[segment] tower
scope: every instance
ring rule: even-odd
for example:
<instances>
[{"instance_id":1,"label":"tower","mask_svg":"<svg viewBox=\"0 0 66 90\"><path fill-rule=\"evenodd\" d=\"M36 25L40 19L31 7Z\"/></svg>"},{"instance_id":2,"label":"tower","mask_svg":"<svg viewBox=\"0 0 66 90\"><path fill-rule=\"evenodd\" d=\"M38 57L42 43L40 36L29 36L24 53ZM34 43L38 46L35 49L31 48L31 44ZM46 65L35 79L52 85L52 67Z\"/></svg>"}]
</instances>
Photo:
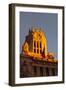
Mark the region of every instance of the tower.
<instances>
[{"instance_id":1,"label":"tower","mask_svg":"<svg viewBox=\"0 0 66 90\"><path fill-rule=\"evenodd\" d=\"M24 43L22 47L22 51L25 55L25 52L27 52L27 55L39 58L42 58L42 54L43 54L45 59L47 56L47 42L45 34L43 33L41 28L31 28L31 31L30 29L28 34L29 35L27 35ZM29 47L29 48L28 49L28 47Z\"/></svg>"}]
</instances>

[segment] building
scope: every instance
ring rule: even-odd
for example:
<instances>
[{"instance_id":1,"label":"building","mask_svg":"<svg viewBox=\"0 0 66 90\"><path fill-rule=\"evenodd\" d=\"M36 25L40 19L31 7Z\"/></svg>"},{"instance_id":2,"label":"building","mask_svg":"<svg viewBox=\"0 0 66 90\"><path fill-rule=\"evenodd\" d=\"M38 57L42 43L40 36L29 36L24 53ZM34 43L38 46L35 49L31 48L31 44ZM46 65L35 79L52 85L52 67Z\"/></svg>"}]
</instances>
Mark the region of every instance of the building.
<instances>
[{"instance_id":1,"label":"building","mask_svg":"<svg viewBox=\"0 0 66 90\"><path fill-rule=\"evenodd\" d=\"M22 51L20 55L20 75L21 79L23 77L33 77L36 76L34 77L45 76L56 76L58 73L58 62L55 58L53 53L49 52L48 53L47 44L47 40L45 34L43 33L41 28L31 28L31 30L29 30L29 34L26 36L24 44L22 46Z\"/></svg>"}]
</instances>

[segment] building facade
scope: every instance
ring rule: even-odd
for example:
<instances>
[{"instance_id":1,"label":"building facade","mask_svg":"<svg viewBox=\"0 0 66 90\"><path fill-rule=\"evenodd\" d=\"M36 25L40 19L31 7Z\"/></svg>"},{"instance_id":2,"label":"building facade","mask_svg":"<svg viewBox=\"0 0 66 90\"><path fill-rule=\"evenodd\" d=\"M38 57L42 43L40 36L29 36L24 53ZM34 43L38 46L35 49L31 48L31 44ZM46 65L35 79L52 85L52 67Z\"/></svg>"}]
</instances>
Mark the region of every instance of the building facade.
<instances>
[{"instance_id":1,"label":"building facade","mask_svg":"<svg viewBox=\"0 0 66 90\"><path fill-rule=\"evenodd\" d=\"M20 55L20 77L27 77L42 76L56 76L58 71L58 62L55 58L53 53L49 52L48 53L47 44L47 40L45 34L46 33L43 33L41 28L31 28L31 30L29 30L29 34L26 36L24 44L22 46L22 51Z\"/></svg>"}]
</instances>

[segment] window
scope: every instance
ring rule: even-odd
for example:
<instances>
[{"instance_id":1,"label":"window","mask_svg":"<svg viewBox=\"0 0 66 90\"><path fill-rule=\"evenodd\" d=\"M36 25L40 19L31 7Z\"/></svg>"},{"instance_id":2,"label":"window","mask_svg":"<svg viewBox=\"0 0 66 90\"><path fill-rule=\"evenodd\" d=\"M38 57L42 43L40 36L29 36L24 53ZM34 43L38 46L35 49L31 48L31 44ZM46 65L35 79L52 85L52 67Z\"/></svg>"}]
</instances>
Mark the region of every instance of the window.
<instances>
[{"instance_id":1,"label":"window","mask_svg":"<svg viewBox=\"0 0 66 90\"><path fill-rule=\"evenodd\" d=\"M55 75L58 75L58 68L55 68Z\"/></svg>"},{"instance_id":2,"label":"window","mask_svg":"<svg viewBox=\"0 0 66 90\"><path fill-rule=\"evenodd\" d=\"M40 49L41 47L41 41L40 43Z\"/></svg>"},{"instance_id":3,"label":"window","mask_svg":"<svg viewBox=\"0 0 66 90\"><path fill-rule=\"evenodd\" d=\"M36 49L34 49L34 53L36 53Z\"/></svg>"},{"instance_id":4,"label":"window","mask_svg":"<svg viewBox=\"0 0 66 90\"><path fill-rule=\"evenodd\" d=\"M37 49L37 53L39 53L39 49Z\"/></svg>"},{"instance_id":5,"label":"window","mask_svg":"<svg viewBox=\"0 0 66 90\"><path fill-rule=\"evenodd\" d=\"M42 55L42 50L40 48L40 52Z\"/></svg>"},{"instance_id":6,"label":"window","mask_svg":"<svg viewBox=\"0 0 66 90\"><path fill-rule=\"evenodd\" d=\"M55 70L56 69L52 68L52 73L53 77L55 74Z\"/></svg>"},{"instance_id":7,"label":"window","mask_svg":"<svg viewBox=\"0 0 66 90\"><path fill-rule=\"evenodd\" d=\"M42 53L41 42L39 41L34 40L34 53L39 53L37 54Z\"/></svg>"},{"instance_id":8,"label":"window","mask_svg":"<svg viewBox=\"0 0 66 90\"><path fill-rule=\"evenodd\" d=\"M36 53L36 41L34 41L34 53Z\"/></svg>"},{"instance_id":9,"label":"window","mask_svg":"<svg viewBox=\"0 0 66 90\"><path fill-rule=\"evenodd\" d=\"M39 47L39 43L37 41L37 49Z\"/></svg>"},{"instance_id":10,"label":"window","mask_svg":"<svg viewBox=\"0 0 66 90\"><path fill-rule=\"evenodd\" d=\"M37 68L38 67L34 66L34 75L37 75Z\"/></svg>"},{"instance_id":11,"label":"window","mask_svg":"<svg viewBox=\"0 0 66 90\"><path fill-rule=\"evenodd\" d=\"M46 76L49 76L49 70L50 69L46 68Z\"/></svg>"},{"instance_id":12,"label":"window","mask_svg":"<svg viewBox=\"0 0 66 90\"><path fill-rule=\"evenodd\" d=\"M34 48L36 48L36 41L34 41Z\"/></svg>"},{"instance_id":13,"label":"window","mask_svg":"<svg viewBox=\"0 0 66 90\"><path fill-rule=\"evenodd\" d=\"M40 67L40 76L43 76L43 67Z\"/></svg>"}]
</instances>

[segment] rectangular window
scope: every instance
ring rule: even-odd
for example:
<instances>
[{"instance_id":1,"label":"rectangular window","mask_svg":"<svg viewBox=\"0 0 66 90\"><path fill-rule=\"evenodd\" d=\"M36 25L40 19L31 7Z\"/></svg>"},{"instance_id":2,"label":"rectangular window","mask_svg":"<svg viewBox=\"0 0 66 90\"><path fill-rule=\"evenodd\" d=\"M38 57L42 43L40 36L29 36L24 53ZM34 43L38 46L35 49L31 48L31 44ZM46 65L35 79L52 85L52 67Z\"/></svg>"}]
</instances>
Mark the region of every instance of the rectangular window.
<instances>
[{"instance_id":1,"label":"rectangular window","mask_svg":"<svg viewBox=\"0 0 66 90\"><path fill-rule=\"evenodd\" d=\"M43 76L43 67L40 67L40 76Z\"/></svg>"},{"instance_id":2,"label":"rectangular window","mask_svg":"<svg viewBox=\"0 0 66 90\"><path fill-rule=\"evenodd\" d=\"M42 50L40 48L40 52L42 55Z\"/></svg>"},{"instance_id":3,"label":"rectangular window","mask_svg":"<svg viewBox=\"0 0 66 90\"><path fill-rule=\"evenodd\" d=\"M50 69L46 68L46 76L49 76L49 70Z\"/></svg>"},{"instance_id":4,"label":"rectangular window","mask_svg":"<svg viewBox=\"0 0 66 90\"><path fill-rule=\"evenodd\" d=\"M34 74L36 77L37 73L37 68L38 67L34 66Z\"/></svg>"},{"instance_id":5,"label":"rectangular window","mask_svg":"<svg viewBox=\"0 0 66 90\"><path fill-rule=\"evenodd\" d=\"M56 69L52 68L52 75L55 76L55 70Z\"/></svg>"},{"instance_id":6,"label":"rectangular window","mask_svg":"<svg viewBox=\"0 0 66 90\"><path fill-rule=\"evenodd\" d=\"M34 53L36 53L36 49L34 49Z\"/></svg>"},{"instance_id":7,"label":"rectangular window","mask_svg":"<svg viewBox=\"0 0 66 90\"><path fill-rule=\"evenodd\" d=\"M37 53L39 53L39 49L37 49Z\"/></svg>"}]
</instances>

